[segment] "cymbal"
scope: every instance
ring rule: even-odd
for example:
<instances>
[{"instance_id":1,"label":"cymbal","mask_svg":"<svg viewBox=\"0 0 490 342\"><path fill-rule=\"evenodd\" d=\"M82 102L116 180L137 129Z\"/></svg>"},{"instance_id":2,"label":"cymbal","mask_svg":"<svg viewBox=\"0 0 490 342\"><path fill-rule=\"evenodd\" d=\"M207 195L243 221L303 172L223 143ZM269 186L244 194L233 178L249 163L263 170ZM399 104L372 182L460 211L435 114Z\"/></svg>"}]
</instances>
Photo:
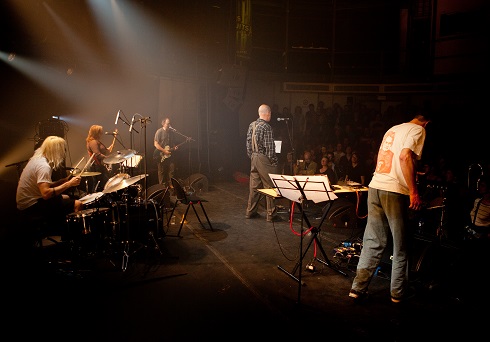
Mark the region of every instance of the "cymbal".
<instances>
[{"instance_id":1,"label":"cymbal","mask_svg":"<svg viewBox=\"0 0 490 342\"><path fill-rule=\"evenodd\" d=\"M123 179L127 179L130 178L130 175L126 173L120 173L110 178L106 183L104 187L104 189L109 189L107 188L113 187L120 183Z\"/></svg>"},{"instance_id":2,"label":"cymbal","mask_svg":"<svg viewBox=\"0 0 490 342\"><path fill-rule=\"evenodd\" d=\"M94 172L86 171L81 173L75 174L74 173L75 178L76 176L87 177L92 176L96 176L101 174L101 172Z\"/></svg>"},{"instance_id":3,"label":"cymbal","mask_svg":"<svg viewBox=\"0 0 490 342\"><path fill-rule=\"evenodd\" d=\"M136 154L136 151L131 149L126 149L128 150L120 150L110 154L103 159L103 162L107 164L116 164L121 163L129 158L130 158Z\"/></svg>"},{"instance_id":4,"label":"cymbal","mask_svg":"<svg viewBox=\"0 0 490 342\"><path fill-rule=\"evenodd\" d=\"M89 194L79 199L82 203L83 204L88 204L96 200L104 195L105 194L101 192L97 192L95 193Z\"/></svg>"},{"instance_id":5,"label":"cymbal","mask_svg":"<svg viewBox=\"0 0 490 342\"><path fill-rule=\"evenodd\" d=\"M148 174L142 174L144 175L140 175L121 180L120 182L103 190L103 193L109 193L120 190L126 188L135 183L148 176Z\"/></svg>"}]
</instances>

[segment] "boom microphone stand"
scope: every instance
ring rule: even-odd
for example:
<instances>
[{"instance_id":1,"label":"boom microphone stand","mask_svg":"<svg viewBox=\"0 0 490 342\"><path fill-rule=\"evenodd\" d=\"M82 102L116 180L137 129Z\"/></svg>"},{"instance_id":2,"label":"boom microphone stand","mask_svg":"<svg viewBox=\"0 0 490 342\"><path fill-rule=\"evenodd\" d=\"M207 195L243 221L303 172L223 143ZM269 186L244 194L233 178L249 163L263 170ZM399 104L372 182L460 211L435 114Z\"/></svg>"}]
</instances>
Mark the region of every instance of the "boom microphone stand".
<instances>
[{"instance_id":1,"label":"boom microphone stand","mask_svg":"<svg viewBox=\"0 0 490 342\"><path fill-rule=\"evenodd\" d=\"M175 133L176 133L185 138L186 142L195 141L192 137L187 136L178 131L174 128L170 126L169 125L170 130L171 130ZM191 169L191 150L189 145L188 152L188 179L190 183ZM189 186L190 186L190 184L186 184Z\"/></svg>"}]
</instances>

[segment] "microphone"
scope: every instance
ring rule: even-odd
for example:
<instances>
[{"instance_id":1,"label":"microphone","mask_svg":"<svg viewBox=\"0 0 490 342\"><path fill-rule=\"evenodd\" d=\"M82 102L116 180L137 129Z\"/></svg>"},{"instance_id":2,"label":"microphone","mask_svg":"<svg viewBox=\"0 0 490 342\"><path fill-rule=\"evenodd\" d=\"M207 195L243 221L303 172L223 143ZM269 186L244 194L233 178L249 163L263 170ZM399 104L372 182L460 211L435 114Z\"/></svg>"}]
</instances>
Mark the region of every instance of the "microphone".
<instances>
[{"instance_id":1,"label":"microphone","mask_svg":"<svg viewBox=\"0 0 490 342\"><path fill-rule=\"evenodd\" d=\"M133 127L134 121L134 117L133 115L129 129L129 132L131 132Z\"/></svg>"},{"instance_id":2,"label":"microphone","mask_svg":"<svg viewBox=\"0 0 490 342\"><path fill-rule=\"evenodd\" d=\"M169 125L169 127L168 128L173 131L176 131L176 129L175 129Z\"/></svg>"},{"instance_id":3,"label":"microphone","mask_svg":"<svg viewBox=\"0 0 490 342\"><path fill-rule=\"evenodd\" d=\"M117 125L119 117L120 117L120 109L117 113L117 115L115 121L115 125Z\"/></svg>"},{"instance_id":4,"label":"microphone","mask_svg":"<svg viewBox=\"0 0 490 342\"><path fill-rule=\"evenodd\" d=\"M277 118L277 121L287 121L290 119L288 118Z\"/></svg>"},{"instance_id":5,"label":"microphone","mask_svg":"<svg viewBox=\"0 0 490 342\"><path fill-rule=\"evenodd\" d=\"M120 133L116 132L106 132L103 134L108 135L117 135Z\"/></svg>"}]
</instances>

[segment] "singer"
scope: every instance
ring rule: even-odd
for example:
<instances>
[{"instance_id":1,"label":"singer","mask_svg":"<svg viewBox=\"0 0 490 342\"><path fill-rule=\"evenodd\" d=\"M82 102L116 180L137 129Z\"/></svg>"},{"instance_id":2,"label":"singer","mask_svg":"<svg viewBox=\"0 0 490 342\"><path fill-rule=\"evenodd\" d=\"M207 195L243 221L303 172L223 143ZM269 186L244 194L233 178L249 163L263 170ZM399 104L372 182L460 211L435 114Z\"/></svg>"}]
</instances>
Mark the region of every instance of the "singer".
<instances>
[{"instance_id":1,"label":"singer","mask_svg":"<svg viewBox=\"0 0 490 342\"><path fill-rule=\"evenodd\" d=\"M84 191L90 193L102 191L110 177L111 165L107 166L103 163L104 158L111 153L115 143L117 132L105 132L106 135L113 135L114 137L111 145L107 148L100 140L103 133L103 127L99 125L92 125L89 130L86 140L86 146L89 158L94 154L93 163L88 171L95 172L100 172L100 175L92 176L87 178ZM98 189L94 189L96 184L98 184Z\"/></svg>"},{"instance_id":2,"label":"singer","mask_svg":"<svg viewBox=\"0 0 490 342\"><path fill-rule=\"evenodd\" d=\"M175 163L171 160L166 160L171 157L172 151L177 150L179 146L173 144L173 133L175 130L170 125L170 118L166 117L161 122L162 126L156 132L154 138L154 146L155 148L153 157L157 164L158 172L158 180L159 184L163 184L165 186L170 186L175 168Z\"/></svg>"}]
</instances>

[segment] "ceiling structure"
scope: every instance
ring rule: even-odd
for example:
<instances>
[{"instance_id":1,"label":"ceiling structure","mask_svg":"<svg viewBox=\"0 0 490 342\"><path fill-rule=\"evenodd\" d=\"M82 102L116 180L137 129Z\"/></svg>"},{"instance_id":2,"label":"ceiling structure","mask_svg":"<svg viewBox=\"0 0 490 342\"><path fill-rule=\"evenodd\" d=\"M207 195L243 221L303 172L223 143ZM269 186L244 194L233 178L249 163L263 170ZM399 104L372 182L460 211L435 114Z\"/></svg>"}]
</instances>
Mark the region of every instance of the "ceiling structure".
<instances>
[{"instance_id":1,"label":"ceiling structure","mask_svg":"<svg viewBox=\"0 0 490 342\"><path fill-rule=\"evenodd\" d=\"M97 64L104 68L115 67L114 54L138 54L140 62L157 74L202 75L225 64L242 64L253 70L289 74L309 74L313 78L327 78L358 75L372 76L389 75L399 72L400 28L400 11L404 1L384 0L365 1L353 0L250 0L250 6L252 35L248 61L236 59L236 17L241 1L215 0L165 0L116 1L105 9L94 1L73 0L69 2L53 0L40 1L31 0L25 2L28 6L13 7L4 2L2 8L2 29L9 34L4 39L0 48L20 54L27 54L49 61L61 61L79 68L88 63ZM127 42L109 43L115 29L127 29L127 38L138 37L133 50L129 52ZM97 52L97 58L89 60L75 48L59 49L64 44L78 46L82 45ZM119 7L121 18L114 17L112 11ZM118 65L124 68L139 68L138 63L129 65ZM96 15L96 10L105 10L106 18ZM150 18L152 22L131 20L139 17ZM128 8L135 13L134 18L126 17ZM127 27L121 27L122 19L132 23Z\"/></svg>"}]
</instances>

